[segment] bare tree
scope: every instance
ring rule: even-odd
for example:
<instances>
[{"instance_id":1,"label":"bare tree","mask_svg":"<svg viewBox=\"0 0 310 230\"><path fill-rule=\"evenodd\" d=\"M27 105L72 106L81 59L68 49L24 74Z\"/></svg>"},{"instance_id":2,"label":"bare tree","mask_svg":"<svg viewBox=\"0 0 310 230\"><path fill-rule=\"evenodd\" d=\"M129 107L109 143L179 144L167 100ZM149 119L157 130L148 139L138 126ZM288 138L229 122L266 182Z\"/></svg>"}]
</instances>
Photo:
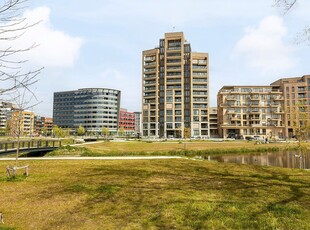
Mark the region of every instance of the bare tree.
<instances>
[{"instance_id":1,"label":"bare tree","mask_svg":"<svg viewBox=\"0 0 310 230\"><path fill-rule=\"evenodd\" d=\"M274 0L274 6L278 7L282 9L283 9L283 13L284 15L288 13L297 3L299 1L295 0ZM296 44L307 43L310 45L310 26L305 26L305 27L302 31L298 33L295 40Z\"/></svg>"},{"instance_id":2,"label":"bare tree","mask_svg":"<svg viewBox=\"0 0 310 230\"><path fill-rule=\"evenodd\" d=\"M283 8L284 12L285 15L295 4L296 4L297 0L274 0L275 3L274 4L276 7Z\"/></svg>"},{"instance_id":3,"label":"bare tree","mask_svg":"<svg viewBox=\"0 0 310 230\"><path fill-rule=\"evenodd\" d=\"M20 88L27 88L32 85L38 81L37 76L41 71L43 69L41 68L33 70L26 70L26 66L27 60L21 58L22 54L38 46L37 45L36 42L29 46L23 47L25 48L14 47L14 42L20 38L25 34L28 29L41 22L39 22L28 24L27 19L22 16L22 11L26 8L26 4L27 0L5 0L0 6L0 41L2 44L0 50L0 80L1 84L0 91L0 95L4 95L15 91ZM4 43L7 46L3 46Z\"/></svg>"},{"instance_id":4,"label":"bare tree","mask_svg":"<svg viewBox=\"0 0 310 230\"><path fill-rule=\"evenodd\" d=\"M8 177L10 173L9 169L13 171L13 176L16 176L17 169L22 168L26 168L28 171L28 166L18 167L18 160L20 152L20 137L31 134L33 132L34 124L34 115L32 111L27 111L35 106L40 103L36 97L33 90L28 87L18 88L14 90L14 94L11 93L12 98L11 99L17 106L17 110L11 112L11 116L8 122L10 133L13 137L17 139L16 153L15 158L15 163L14 167L7 167ZM27 121L25 120L27 115L29 116ZM27 124L27 127L24 125Z\"/></svg>"},{"instance_id":5,"label":"bare tree","mask_svg":"<svg viewBox=\"0 0 310 230\"><path fill-rule=\"evenodd\" d=\"M10 123L10 130L17 139L17 145L15 167L7 167L7 173L9 177L12 169L14 177L18 168L18 162L20 143L20 138L23 134L22 125L21 125L23 117L22 112L34 106L38 103L33 90L32 91L32 86L38 81L37 77L43 68L39 68L34 70L28 70L27 65L28 60L23 58L23 54L38 46L35 42L32 44L21 48L16 46L16 42L27 32L27 30L41 22L28 23L26 18L21 15L26 8L27 0L3 0L0 4L0 80L1 84L0 89L0 96L8 98L18 106L18 110L14 118L12 116ZM36 103L32 103L33 99L36 99ZM28 171L28 166L26 168Z\"/></svg>"}]
</instances>

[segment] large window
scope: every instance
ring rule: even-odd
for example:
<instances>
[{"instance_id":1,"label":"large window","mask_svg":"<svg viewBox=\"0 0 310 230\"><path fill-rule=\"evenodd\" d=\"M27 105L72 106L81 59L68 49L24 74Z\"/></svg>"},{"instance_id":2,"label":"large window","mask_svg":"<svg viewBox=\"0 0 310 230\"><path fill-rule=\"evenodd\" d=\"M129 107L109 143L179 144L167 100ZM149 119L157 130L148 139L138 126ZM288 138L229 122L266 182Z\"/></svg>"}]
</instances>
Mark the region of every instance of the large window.
<instances>
[{"instance_id":1,"label":"large window","mask_svg":"<svg viewBox=\"0 0 310 230\"><path fill-rule=\"evenodd\" d=\"M172 115L172 110L166 110L166 115Z\"/></svg>"}]
</instances>

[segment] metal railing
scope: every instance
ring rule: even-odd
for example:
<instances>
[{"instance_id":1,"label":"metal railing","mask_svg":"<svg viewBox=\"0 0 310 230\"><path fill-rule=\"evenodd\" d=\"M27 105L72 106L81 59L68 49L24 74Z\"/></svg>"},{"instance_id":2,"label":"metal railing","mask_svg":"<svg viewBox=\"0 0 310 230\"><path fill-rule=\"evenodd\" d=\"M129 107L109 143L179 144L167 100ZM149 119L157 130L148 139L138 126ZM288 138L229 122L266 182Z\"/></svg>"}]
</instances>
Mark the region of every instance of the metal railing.
<instances>
[{"instance_id":1,"label":"metal railing","mask_svg":"<svg viewBox=\"0 0 310 230\"><path fill-rule=\"evenodd\" d=\"M19 146L20 150L24 151L37 148L56 148L61 147L61 140L20 140L19 142ZM18 145L18 141L3 141L1 142L0 143L0 154L2 151L2 153L10 151L16 150Z\"/></svg>"}]
</instances>

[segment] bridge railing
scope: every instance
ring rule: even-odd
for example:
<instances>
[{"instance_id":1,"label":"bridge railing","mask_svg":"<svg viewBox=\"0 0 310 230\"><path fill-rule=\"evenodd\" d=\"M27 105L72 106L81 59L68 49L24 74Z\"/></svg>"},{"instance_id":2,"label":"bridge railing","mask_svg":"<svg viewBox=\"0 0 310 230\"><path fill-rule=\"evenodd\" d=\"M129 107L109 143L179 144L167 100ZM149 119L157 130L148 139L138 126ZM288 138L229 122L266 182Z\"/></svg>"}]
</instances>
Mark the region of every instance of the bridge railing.
<instances>
[{"instance_id":1,"label":"bridge railing","mask_svg":"<svg viewBox=\"0 0 310 230\"><path fill-rule=\"evenodd\" d=\"M44 140L38 139L40 140L21 140L19 141L20 149L27 149L40 148L57 147L61 147L62 143L61 144L61 140ZM0 151L6 151L12 149L16 149L18 144L18 142L16 141L3 141L1 142L0 143Z\"/></svg>"}]
</instances>

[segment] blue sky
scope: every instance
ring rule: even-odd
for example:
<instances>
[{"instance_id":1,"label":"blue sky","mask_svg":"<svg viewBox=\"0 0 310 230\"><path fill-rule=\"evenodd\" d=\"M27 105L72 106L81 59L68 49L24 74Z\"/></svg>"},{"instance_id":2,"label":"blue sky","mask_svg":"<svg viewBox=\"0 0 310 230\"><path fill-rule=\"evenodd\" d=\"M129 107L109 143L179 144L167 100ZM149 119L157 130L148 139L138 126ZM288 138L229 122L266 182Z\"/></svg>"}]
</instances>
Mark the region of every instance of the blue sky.
<instances>
[{"instance_id":1,"label":"blue sky","mask_svg":"<svg viewBox=\"0 0 310 230\"><path fill-rule=\"evenodd\" d=\"M187 40L191 43L193 51L208 52L210 60L210 106L216 106L216 93L223 85L267 85L281 77L292 77L310 74L309 58L310 54L310 46L306 43L297 45L295 41L299 34L310 22L310 1L304 0L299 0L297 4L291 11L284 15L282 10L273 6L273 0L191 0L164 0L100 0L68 0L64 1L54 0L29 0L25 16L31 21L42 20L40 24L26 33L19 43L23 45L35 41L41 45L26 55L33 67L45 66L35 87L38 99L44 101L33 109L36 113L45 116L52 116L53 92L77 89L87 87L98 87L118 89L122 91L121 106L131 111L141 111L141 59L142 51L158 46L159 39L164 37L164 32L183 31Z\"/></svg>"}]
</instances>

